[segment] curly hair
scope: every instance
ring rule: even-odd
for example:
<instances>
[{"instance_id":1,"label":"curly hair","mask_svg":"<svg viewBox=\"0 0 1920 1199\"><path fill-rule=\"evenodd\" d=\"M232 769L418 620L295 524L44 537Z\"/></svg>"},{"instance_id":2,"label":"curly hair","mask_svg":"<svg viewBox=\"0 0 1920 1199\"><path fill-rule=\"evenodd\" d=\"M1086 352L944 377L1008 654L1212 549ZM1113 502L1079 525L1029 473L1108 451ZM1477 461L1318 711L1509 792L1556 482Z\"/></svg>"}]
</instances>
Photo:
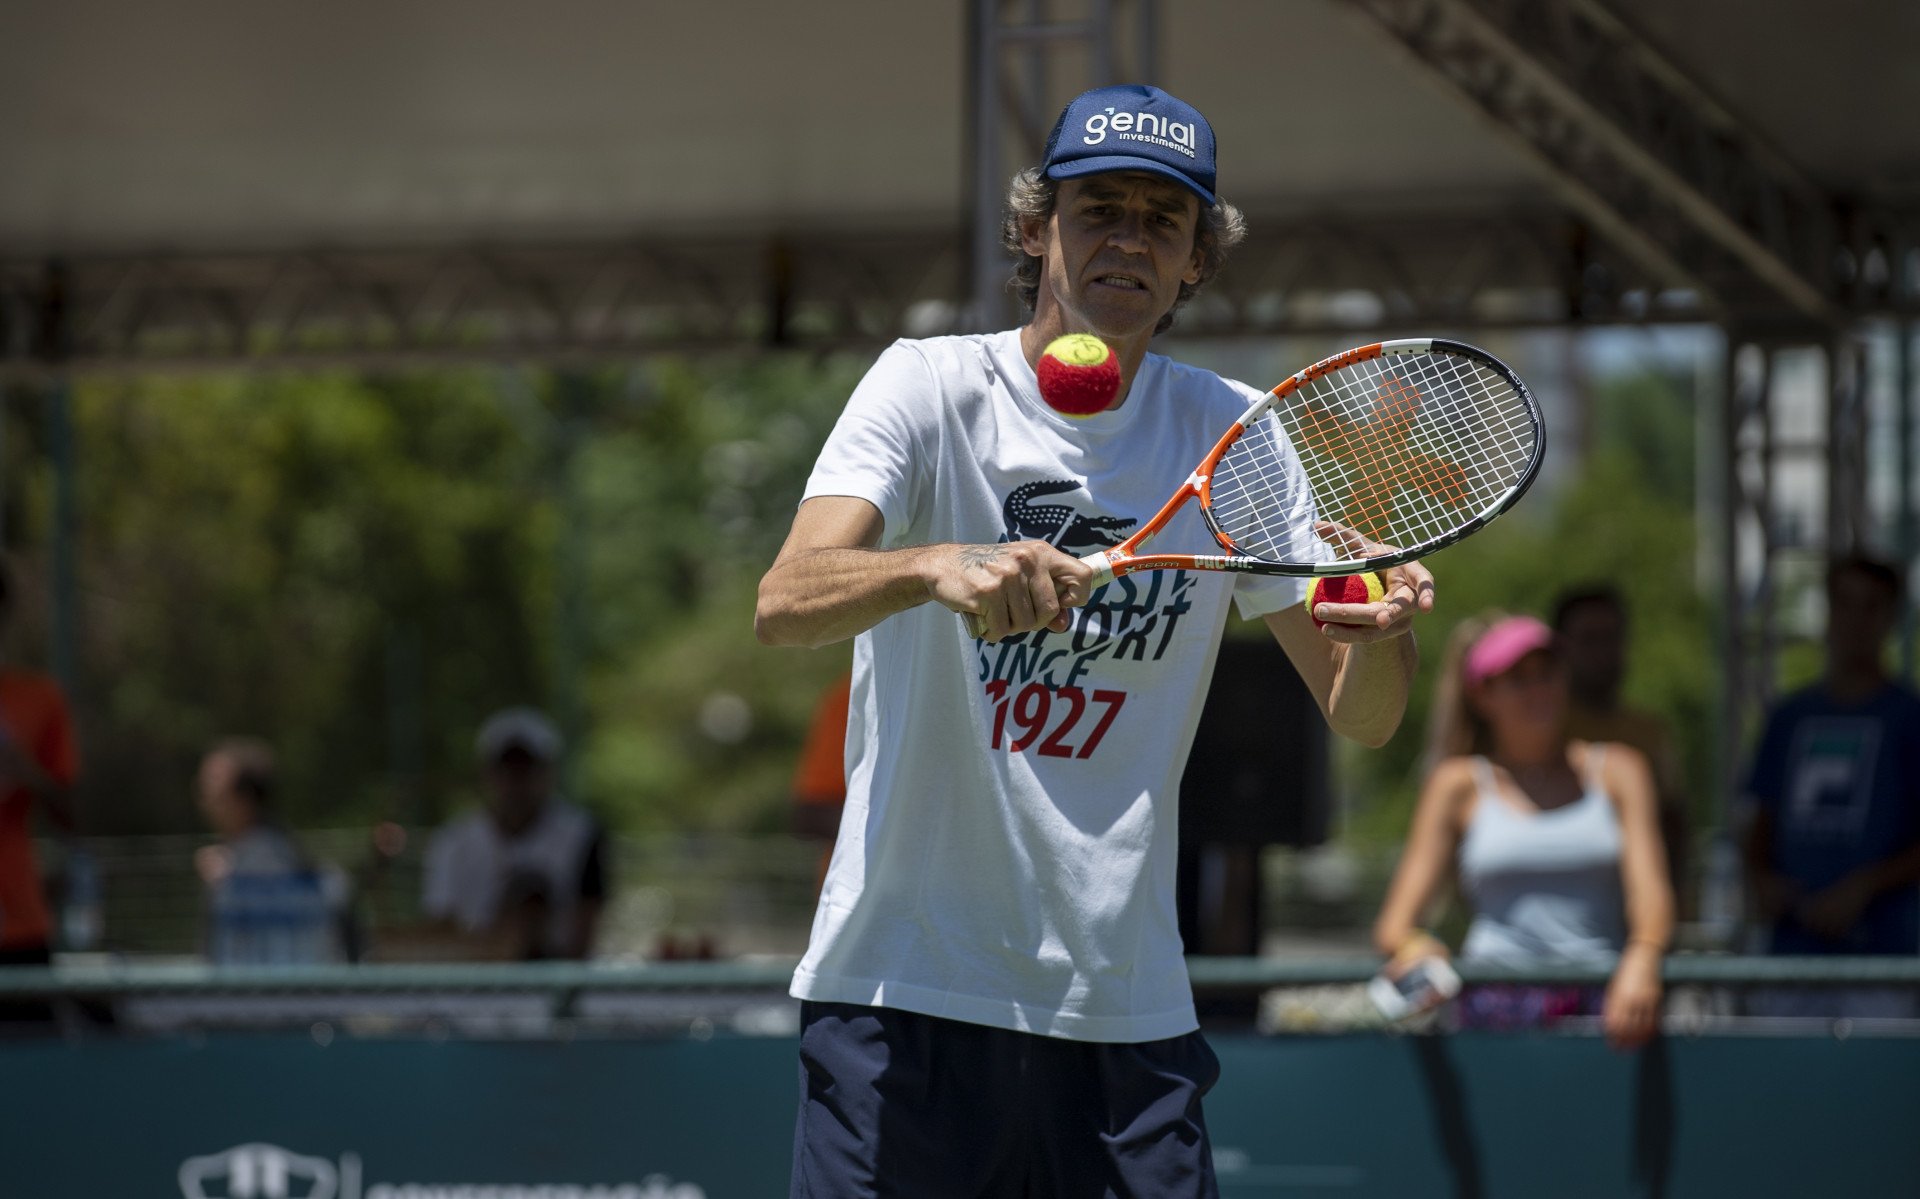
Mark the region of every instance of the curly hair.
<instances>
[{"instance_id":1,"label":"curly hair","mask_svg":"<svg viewBox=\"0 0 1920 1199\"><path fill-rule=\"evenodd\" d=\"M1047 221L1054 214L1059 184L1045 176L1041 168L1033 167L1016 174L1010 182L1002 228L1003 245L1018 258L1010 284L1029 315L1036 307L1042 265L1041 258L1026 253L1022 241L1022 225L1029 220ZM1182 283L1173 306L1156 325L1155 334L1166 331L1174 322L1175 314L1223 267L1228 253L1246 237L1246 221L1239 208L1219 198L1213 205L1201 207L1195 233L1195 244L1201 255L1199 279L1194 284Z\"/></svg>"}]
</instances>

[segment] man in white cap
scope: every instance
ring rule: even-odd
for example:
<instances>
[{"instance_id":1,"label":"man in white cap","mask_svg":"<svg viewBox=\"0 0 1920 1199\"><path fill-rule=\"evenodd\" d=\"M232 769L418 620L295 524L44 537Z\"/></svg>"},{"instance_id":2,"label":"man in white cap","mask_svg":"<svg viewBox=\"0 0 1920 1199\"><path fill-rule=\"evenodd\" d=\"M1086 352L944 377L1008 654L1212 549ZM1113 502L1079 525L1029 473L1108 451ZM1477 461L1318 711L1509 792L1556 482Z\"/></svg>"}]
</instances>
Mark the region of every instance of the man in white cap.
<instances>
[{"instance_id":1,"label":"man in white cap","mask_svg":"<svg viewBox=\"0 0 1920 1199\"><path fill-rule=\"evenodd\" d=\"M555 795L555 767L563 748L558 731L544 715L528 707L498 711L484 723L476 739L488 807L454 820L435 834L426 851L423 908L428 918L447 922L466 935L484 940L505 956L524 958L582 958L589 954L607 893L604 833L593 816Z\"/></svg>"}]
</instances>

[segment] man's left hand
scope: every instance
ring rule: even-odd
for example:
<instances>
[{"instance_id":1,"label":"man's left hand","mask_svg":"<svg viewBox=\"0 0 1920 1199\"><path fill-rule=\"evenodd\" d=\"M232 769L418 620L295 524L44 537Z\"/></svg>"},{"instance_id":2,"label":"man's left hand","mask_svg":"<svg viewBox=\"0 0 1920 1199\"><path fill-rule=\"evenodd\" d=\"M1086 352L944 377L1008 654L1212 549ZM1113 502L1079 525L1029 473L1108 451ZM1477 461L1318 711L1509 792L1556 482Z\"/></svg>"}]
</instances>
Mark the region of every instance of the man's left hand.
<instances>
[{"instance_id":1,"label":"man's left hand","mask_svg":"<svg viewBox=\"0 0 1920 1199\"><path fill-rule=\"evenodd\" d=\"M1314 614L1326 622L1322 633L1333 641L1352 644L1374 642L1410 633L1415 614L1433 610L1435 586L1433 576L1417 560L1377 572L1383 587L1382 599L1362 604L1318 604ZM1362 558L1392 554L1395 548L1370 540L1352 528L1323 520L1316 525L1318 535L1350 557Z\"/></svg>"}]
</instances>

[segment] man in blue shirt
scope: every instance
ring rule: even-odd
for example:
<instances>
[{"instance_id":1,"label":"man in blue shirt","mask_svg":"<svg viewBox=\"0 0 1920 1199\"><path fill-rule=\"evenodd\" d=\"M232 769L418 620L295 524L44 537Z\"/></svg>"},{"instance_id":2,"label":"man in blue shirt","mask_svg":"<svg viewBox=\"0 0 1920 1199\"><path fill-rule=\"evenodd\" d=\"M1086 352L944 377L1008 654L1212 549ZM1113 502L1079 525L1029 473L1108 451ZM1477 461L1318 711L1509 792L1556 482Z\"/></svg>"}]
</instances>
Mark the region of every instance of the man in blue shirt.
<instances>
[{"instance_id":1,"label":"man in blue shirt","mask_svg":"<svg viewBox=\"0 0 1920 1199\"><path fill-rule=\"evenodd\" d=\"M1748 883L1757 917L1771 925L1769 951L1778 954L1913 954L1920 951L1920 697L1889 675L1883 661L1884 646L1901 613L1903 579L1893 567L1861 556L1835 561L1828 571L1827 673L1820 683L1786 697L1771 713L1749 779L1755 813L1745 846Z\"/></svg>"}]
</instances>

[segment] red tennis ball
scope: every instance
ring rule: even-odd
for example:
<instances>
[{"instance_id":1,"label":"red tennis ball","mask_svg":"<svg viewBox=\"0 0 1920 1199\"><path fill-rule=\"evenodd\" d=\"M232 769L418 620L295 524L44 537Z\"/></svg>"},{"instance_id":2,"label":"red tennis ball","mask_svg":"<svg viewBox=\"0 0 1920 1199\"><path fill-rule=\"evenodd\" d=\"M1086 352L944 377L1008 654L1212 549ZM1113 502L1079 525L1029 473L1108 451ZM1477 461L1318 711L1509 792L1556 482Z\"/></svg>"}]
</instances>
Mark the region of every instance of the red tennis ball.
<instances>
[{"instance_id":1,"label":"red tennis ball","mask_svg":"<svg viewBox=\"0 0 1920 1199\"><path fill-rule=\"evenodd\" d=\"M1121 384L1120 367L1115 352L1097 337L1087 334L1069 334L1054 340L1047 345L1036 367L1040 396L1053 409L1073 418L1084 418L1105 410L1117 395Z\"/></svg>"},{"instance_id":2,"label":"red tennis ball","mask_svg":"<svg viewBox=\"0 0 1920 1199\"><path fill-rule=\"evenodd\" d=\"M1384 588L1377 575L1370 571L1358 575L1346 576L1317 576L1310 587L1306 603L1309 614L1316 628L1324 628L1327 623L1313 614L1320 603L1355 604L1375 602L1384 597Z\"/></svg>"}]
</instances>

